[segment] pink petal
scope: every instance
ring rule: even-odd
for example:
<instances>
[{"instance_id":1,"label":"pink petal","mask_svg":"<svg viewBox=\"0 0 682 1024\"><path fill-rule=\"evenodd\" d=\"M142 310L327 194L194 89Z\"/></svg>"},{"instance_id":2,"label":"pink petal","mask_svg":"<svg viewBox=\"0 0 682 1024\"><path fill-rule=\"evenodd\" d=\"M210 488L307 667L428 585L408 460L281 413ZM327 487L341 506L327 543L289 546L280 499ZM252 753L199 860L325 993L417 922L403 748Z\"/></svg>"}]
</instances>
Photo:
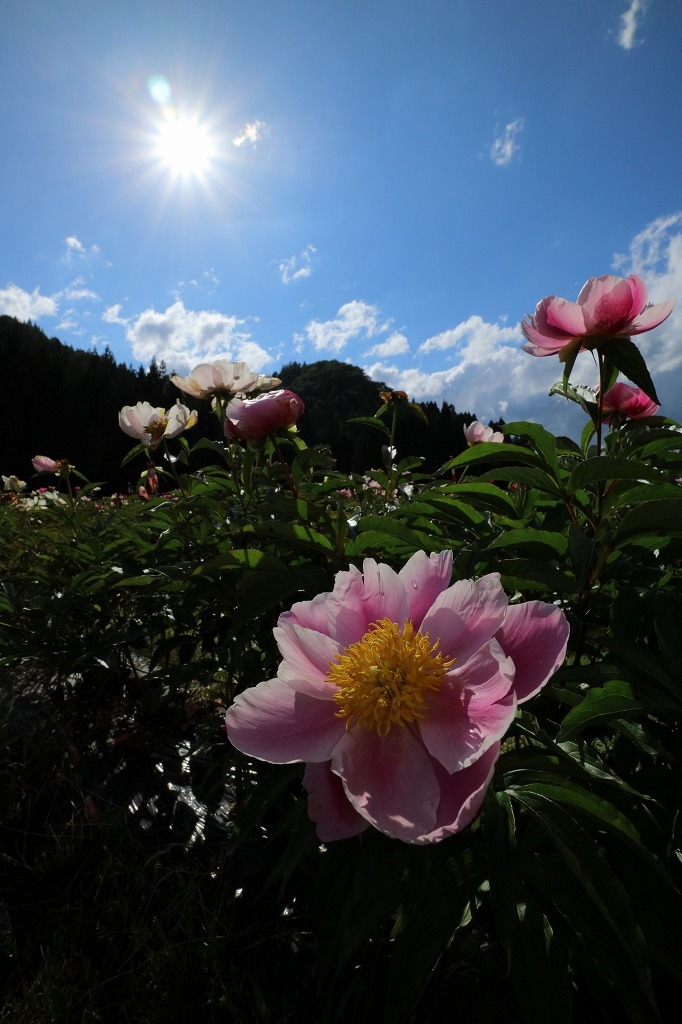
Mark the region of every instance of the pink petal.
<instances>
[{"instance_id":1,"label":"pink petal","mask_svg":"<svg viewBox=\"0 0 682 1024\"><path fill-rule=\"evenodd\" d=\"M629 314L629 319L638 316L645 308L647 301L647 289L645 283L642 278L637 275L630 275L626 280L630 288L631 296L631 308Z\"/></svg>"},{"instance_id":2,"label":"pink petal","mask_svg":"<svg viewBox=\"0 0 682 1024\"><path fill-rule=\"evenodd\" d=\"M278 625L291 623L329 635L328 608L330 593L317 594L312 600L295 603L290 610L281 614L278 619Z\"/></svg>"},{"instance_id":3,"label":"pink petal","mask_svg":"<svg viewBox=\"0 0 682 1024\"><path fill-rule=\"evenodd\" d=\"M583 310L579 304L561 298L553 297L546 305L544 311L548 325L566 334L567 338L585 335L586 328Z\"/></svg>"},{"instance_id":4,"label":"pink petal","mask_svg":"<svg viewBox=\"0 0 682 1024\"><path fill-rule=\"evenodd\" d=\"M514 688L518 703L523 702L538 692L564 660L569 632L569 625L563 612L556 606L538 601L532 601L509 607L505 623L495 635L506 654L514 661L515 669Z\"/></svg>"},{"instance_id":5,"label":"pink petal","mask_svg":"<svg viewBox=\"0 0 682 1024\"><path fill-rule=\"evenodd\" d=\"M228 737L233 746L244 753L274 763L289 763L301 761L319 762L329 760L336 745L346 732L344 722L334 716L333 704L296 691L281 678L262 682L238 695L226 715Z\"/></svg>"},{"instance_id":6,"label":"pink petal","mask_svg":"<svg viewBox=\"0 0 682 1024\"><path fill-rule=\"evenodd\" d=\"M289 623L274 628L273 632L283 658L278 670L278 678L286 681L297 690L319 698L330 700L337 687L328 681L329 666L344 651L337 642L324 634Z\"/></svg>"},{"instance_id":7,"label":"pink petal","mask_svg":"<svg viewBox=\"0 0 682 1024\"><path fill-rule=\"evenodd\" d=\"M362 639L371 623L368 619L363 597L364 593L362 574L354 565L349 570L337 573L333 592L329 596L328 606L329 634L345 648Z\"/></svg>"},{"instance_id":8,"label":"pink petal","mask_svg":"<svg viewBox=\"0 0 682 1024\"><path fill-rule=\"evenodd\" d=\"M402 628L408 615L409 607L406 591L397 573L389 566L383 563L377 563L374 559L366 558L363 563L364 592L363 598L367 620L371 624L386 618L396 623Z\"/></svg>"},{"instance_id":9,"label":"pink petal","mask_svg":"<svg viewBox=\"0 0 682 1024\"><path fill-rule=\"evenodd\" d=\"M459 665L463 665L482 645L491 639L502 625L508 604L507 597L499 582L499 573L492 573L476 581L466 580L459 581L439 596L423 619L420 632L429 634L432 643L439 638L441 651L449 657L456 657Z\"/></svg>"},{"instance_id":10,"label":"pink petal","mask_svg":"<svg viewBox=\"0 0 682 1024\"><path fill-rule=\"evenodd\" d=\"M484 751L504 736L514 719L516 703L513 687L514 667L512 661L504 656L499 645L494 640L476 653L459 674L451 673L437 692L429 695L429 712L417 725L427 751L449 772L459 771L479 758Z\"/></svg>"},{"instance_id":11,"label":"pink petal","mask_svg":"<svg viewBox=\"0 0 682 1024\"><path fill-rule=\"evenodd\" d=\"M420 836L415 842L422 844L437 842L464 829L476 816L482 804L489 785L494 774L495 763L499 755L500 746L497 742L469 767L449 775L437 763L434 767L441 792L441 799L438 807L435 827L430 831Z\"/></svg>"},{"instance_id":12,"label":"pink petal","mask_svg":"<svg viewBox=\"0 0 682 1024\"><path fill-rule=\"evenodd\" d=\"M647 307L628 325L627 332L630 336L646 332L658 326L669 317L675 305L675 299L671 298L661 303Z\"/></svg>"},{"instance_id":13,"label":"pink petal","mask_svg":"<svg viewBox=\"0 0 682 1024\"><path fill-rule=\"evenodd\" d=\"M346 795L358 812L369 822L387 835L412 843L420 835L433 829L436 821L436 810L440 801L440 792L432 762L423 746L407 726L393 727L386 737L380 737L372 730L357 727L347 734L338 746L332 759L332 770L342 779Z\"/></svg>"},{"instance_id":14,"label":"pink petal","mask_svg":"<svg viewBox=\"0 0 682 1024\"><path fill-rule=\"evenodd\" d=\"M452 552L448 550L437 554L433 553L427 556L425 552L419 551L412 556L399 572L399 579L406 593L409 604L408 616L418 631L422 619L437 597L450 585L452 574Z\"/></svg>"},{"instance_id":15,"label":"pink petal","mask_svg":"<svg viewBox=\"0 0 682 1024\"><path fill-rule=\"evenodd\" d=\"M303 778L303 784L308 793L308 812L310 819L317 824L316 833L322 843L351 837L367 829L370 824L355 809L346 797L341 780L331 771L330 762L307 764Z\"/></svg>"},{"instance_id":16,"label":"pink petal","mask_svg":"<svg viewBox=\"0 0 682 1024\"><path fill-rule=\"evenodd\" d=\"M626 325L633 314L633 308L638 312L641 311L632 305L639 297L639 288L635 285L634 294L629 280L610 275L605 275L601 277L590 279L584 286L578 298L578 303L584 307L585 322L589 333L606 335L615 334Z\"/></svg>"}]
</instances>

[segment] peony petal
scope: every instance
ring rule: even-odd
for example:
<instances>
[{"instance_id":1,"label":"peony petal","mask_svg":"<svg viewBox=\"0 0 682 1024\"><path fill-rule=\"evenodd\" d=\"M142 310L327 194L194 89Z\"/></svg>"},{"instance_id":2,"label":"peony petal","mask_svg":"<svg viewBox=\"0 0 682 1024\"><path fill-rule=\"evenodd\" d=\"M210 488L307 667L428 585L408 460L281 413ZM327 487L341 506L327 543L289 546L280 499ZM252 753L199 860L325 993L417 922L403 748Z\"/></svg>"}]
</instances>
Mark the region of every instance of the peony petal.
<instances>
[{"instance_id":1,"label":"peony petal","mask_svg":"<svg viewBox=\"0 0 682 1024\"><path fill-rule=\"evenodd\" d=\"M438 765L434 766L441 793L441 798L437 812L436 825L431 831L421 836L415 841L419 844L438 842L460 831L470 824L476 816L483 802L488 788L494 774L495 764L499 755L500 745L496 742L482 756L469 767L449 775Z\"/></svg>"},{"instance_id":2,"label":"peony petal","mask_svg":"<svg viewBox=\"0 0 682 1024\"><path fill-rule=\"evenodd\" d=\"M420 632L429 634L432 642L439 638L442 652L447 656L456 658L462 666L481 646L492 638L503 623L508 603L507 597L500 584L500 575L494 572L476 581L460 580L439 596L424 617Z\"/></svg>"},{"instance_id":3,"label":"peony petal","mask_svg":"<svg viewBox=\"0 0 682 1024\"><path fill-rule=\"evenodd\" d=\"M303 784L308 793L308 813L311 820L316 823L316 834L323 843L355 836L369 827L369 822L358 813L348 799L338 776L331 771L330 761L322 763L307 763L303 778Z\"/></svg>"},{"instance_id":4,"label":"peony petal","mask_svg":"<svg viewBox=\"0 0 682 1024\"><path fill-rule=\"evenodd\" d=\"M450 585L452 574L452 550L428 555L422 551L415 553L399 572L399 579L406 593L409 605L408 616L418 631L424 616L435 600Z\"/></svg>"},{"instance_id":5,"label":"peony petal","mask_svg":"<svg viewBox=\"0 0 682 1024\"><path fill-rule=\"evenodd\" d=\"M671 298L661 303L646 307L629 325L627 331L628 335L636 335L654 329L667 319L670 315L675 305L675 299Z\"/></svg>"},{"instance_id":6,"label":"peony petal","mask_svg":"<svg viewBox=\"0 0 682 1024\"><path fill-rule=\"evenodd\" d=\"M329 595L328 610L329 634L345 648L362 639L372 622L367 617L364 599L363 577L357 567L351 566L349 570L337 573L333 592Z\"/></svg>"},{"instance_id":7,"label":"peony petal","mask_svg":"<svg viewBox=\"0 0 682 1024\"><path fill-rule=\"evenodd\" d=\"M502 628L496 633L496 637L507 655L514 661L515 669L514 688L518 702L522 703L538 692L564 660L569 633L569 625L562 611L554 605L538 601L531 601L522 604L510 606Z\"/></svg>"},{"instance_id":8,"label":"peony petal","mask_svg":"<svg viewBox=\"0 0 682 1024\"><path fill-rule=\"evenodd\" d=\"M566 340L571 337L578 337L584 335L586 331L585 319L582 307L577 303L556 297L546 300L544 311L548 325L559 331L565 332Z\"/></svg>"},{"instance_id":9,"label":"peony petal","mask_svg":"<svg viewBox=\"0 0 682 1024\"><path fill-rule=\"evenodd\" d=\"M406 590L397 573L389 566L383 563L377 563L374 559L368 558L363 561L363 573L364 587L363 598L367 620L371 624L387 618L402 628L408 615L409 605Z\"/></svg>"},{"instance_id":10,"label":"peony petal","mask_svg":"<svg viewBox=\"0 0 682 1024\"><path fill-rule=\"evenodd\" d=\"M295 603L290 610L281 614L278 619L278 625L294 624L329 635L329 627L328 604L331 594L323 593L310 600Z\"/></svg>"},{"instance_id":11,"label":"peony petal","mask_svg":"<svg viewBox=\"0 0 682 1024\"><path fill-rule=\"evenodd\" d=\"M330 700L337 687L328 681L329 668L332 661L336 661L344 649L334 640L324 634L289 623L278 627L272 630L283 658L278 670L278 678L285 681L295 689L314 697Z\"/></svg>"},{"instance_id":12,"label":"peony petal","mask_svg":"<svg viewBox=\"0 0 682 1024\"><path fill-rule=\"evenodd\" d=\"M274 763L289 763L301 761L321 762L330 759L336 745L345 734L345 724L334 716L334 707L330 703L296 691L280 678L263 682L239 694L226 714L227 731L231 744L244 753Z\"/></svg>"},{"instance_id":13,"label":"peony petal","mask_svg":"<svg viewBox=\"0 0 682 1024\"><path fill-rule=\"evenodd\" d=\"M625 279L630 289L631 297L631 307L628 315L630 320L639 315L645 308L647 301L647 289L645 283L641 277L633 274Z\"/></svg>"},{"instance_id":14,"label":"peony petal","mask_svg":"<svg viewBox=\"0 0 682 1024\"><path fill-rule=\"evenodd\" d=\"M432 761L422 744L408 727L393 727L386 737L379 737L372 729L356 728L347 734L339 744L332 759L332 769L342 780L347 797L362 816L378 829L388 835L406 842L415 842L418 836L433 829L436 821L436 810L440 801L440 793Z\"/></svg>"},{"instance_id":15,"label":"peony petal","mask_svg":"<svg viewBox=\"0 0 682 1024\"><path fill-rule=\"evenodd\" d=\"M449 772L459 771L479 758L484 751L502 738L509 728L515 716L516 701L513 689L514 668L512 660L504 656L498 643L493 641L476 653L459 673L451 672L437 692L429 695L429 711L419 722L419 731L428 752Z\"/></svg>"}]
</instances>

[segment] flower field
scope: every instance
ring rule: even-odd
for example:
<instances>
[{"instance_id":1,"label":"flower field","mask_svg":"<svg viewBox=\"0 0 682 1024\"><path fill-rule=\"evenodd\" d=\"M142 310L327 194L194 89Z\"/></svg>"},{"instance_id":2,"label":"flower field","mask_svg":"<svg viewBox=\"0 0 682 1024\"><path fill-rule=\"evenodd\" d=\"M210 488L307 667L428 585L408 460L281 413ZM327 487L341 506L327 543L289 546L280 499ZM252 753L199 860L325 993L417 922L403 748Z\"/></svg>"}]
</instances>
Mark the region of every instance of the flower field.
<instances>
[{"instance_id":1,"label":"flower field","mask_svg":"<svg viewBox=\"0 0 682 1024\"><path fill-rule=\"evenodd\" d=\"M668 317L673 302L648 307L642 280L608 277L590 279L575 303L550 295L524 324L529 356L559 356L555 400L576 402L586 415L581 441L553 435L537 422L510 422L500 431L475 421L465 428L468 449L430 474L396 448L397 417L421 415L404 392L381 392L375 416L357 417L356 429L381 433L383 464L360 477L339 473L327 450L306 447L295 426L306 414L301 398L241 363L203 364L174 384L219 419L225 440L191 439L197 416L179 400L168 410L142 402L121 409L119 424L135 443L125 461L133 485L128 495L108 495L59 453L35 456L32 491L12 466L0 502L0 831L0 936L3 947L1 1022L229 1021L277 1024L492 1022L547 1024L672 1021L682 993L680 766L682 758L682 427L662 414L649 368L632 339ZM596 366L598 387L570 383Z\"/></svg>"}]
</instances>

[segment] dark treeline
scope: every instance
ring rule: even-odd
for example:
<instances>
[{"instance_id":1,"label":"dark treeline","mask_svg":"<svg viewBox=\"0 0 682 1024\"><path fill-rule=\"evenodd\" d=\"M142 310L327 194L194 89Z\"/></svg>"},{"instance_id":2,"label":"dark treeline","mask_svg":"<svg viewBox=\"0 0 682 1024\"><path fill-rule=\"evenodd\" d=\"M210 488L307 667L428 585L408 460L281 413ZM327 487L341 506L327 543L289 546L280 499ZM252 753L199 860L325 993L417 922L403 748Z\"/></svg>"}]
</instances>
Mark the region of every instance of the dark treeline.
<instances>
[{"instance_id":1,"label":"dark treeline","mask_svg":"<svg viewBox=\"0 0 682 1024\"><path fill-rule=\"evenodd\" d=\"M56 459L66 458L90 480L103 483L107 490L127 490L136 480L137 463L121 469L119 465L133 443L118 427L118 412L123 406L143 401L167 408L179 399L200 411L199 422L187 437L190 444L203 436L220 437L220 429L206 402L194 402L171 384L164 363L136 370L116 361L108 349L101 353L70 348L55 338L48 338L38 326L0 315L0 357L4 383L3 406L5 428L0 434L0 472L33 482L31 458L39 453ZM324 360L306 364L290 362L277 372L284 386L300 395L307 409L299 424L299 432L307 444L329 446L341 471L361 473L381 466L382 435L372 428L348 422L353 417L374 415L382 403L379 393L386 386L372 380L359 368L337 360ZM471 412L457 412L451 404L428 402L421 404L429 426L406 405L400 406L396 438L399 457L422 455L425 470L432 471L465 448L463 426L477 417Z\"/></svg>"}]
</instances>

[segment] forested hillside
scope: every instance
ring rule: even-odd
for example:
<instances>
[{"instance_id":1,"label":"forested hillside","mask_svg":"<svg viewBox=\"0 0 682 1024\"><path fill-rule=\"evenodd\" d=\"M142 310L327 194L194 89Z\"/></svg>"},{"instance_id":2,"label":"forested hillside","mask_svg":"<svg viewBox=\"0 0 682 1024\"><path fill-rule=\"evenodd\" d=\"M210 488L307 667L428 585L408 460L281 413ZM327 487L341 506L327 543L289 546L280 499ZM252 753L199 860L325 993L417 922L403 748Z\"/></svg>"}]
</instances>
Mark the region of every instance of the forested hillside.
<instances>
[{"instance_id":1,"label":"forested hillside","mask_svg":"<svg viewBox=\"0 0 682 1024\"><path fill-rule=\"evenodd\" d=\"M164 364L136 369L117 362L107 348L103 353L74 349L47 335L38 327L6 316L0 317L0 357L6 389L3 398L6 426L0 437L0 472L31 481L31 458L37 454L67 459L90 480L101 482L110 490L127 490L136 471L119 467L132 442L118 427L118 410L141 400L169 408L178 398L199 410L199 422L188 436L190 445L203 436L220 437L219 428L206 403L195 402L172 386ZM349 422L353 417L374 415L383 402L378 393L386 386L372 380L359 368L334 359L307 363L290 362L275 372L282 380L282 386L300 395L307 407L298 429L307 444L329 446L341 471L360 473L381 465L382 434L367 427ZM465 447L462 426L476 418L472 411L457 412L451 404L430 402L421 404L428 424L406 405L398 409L397 444L399 456L422 455L427 470L434 470Z\"/></svg>"}]
</instances>

